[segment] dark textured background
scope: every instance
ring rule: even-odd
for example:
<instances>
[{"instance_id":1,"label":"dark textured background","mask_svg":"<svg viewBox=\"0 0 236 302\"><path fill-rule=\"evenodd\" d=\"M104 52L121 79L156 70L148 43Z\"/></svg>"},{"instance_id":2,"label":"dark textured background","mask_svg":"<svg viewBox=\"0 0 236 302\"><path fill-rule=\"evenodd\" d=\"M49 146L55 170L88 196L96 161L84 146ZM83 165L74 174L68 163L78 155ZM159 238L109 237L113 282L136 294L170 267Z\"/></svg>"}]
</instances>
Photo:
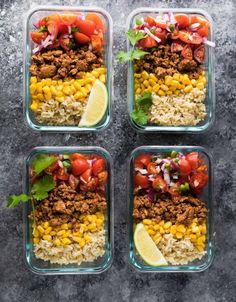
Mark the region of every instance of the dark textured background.
<instances>
[{"instance_id":1,"label":"dark textured background","mask_svg":"<svg viewBox=\"0 0 236 302\"><path fill-rule=\"evenodd\" d=\"M216 123L207 133L198 135L188 134L137 134L130 126L127 120L126 109L126 66L118 64L114 59L115 74L114 83L114 101L113 124L101 134L49 134L32 132L24 122L22 108L23 77L22 72L22 19L28 8L40 4L47 4L49 1L11 0L9 1L0 1L1 8L0 17L0 57L1 61L0 84L1 100L0 105L1 113L0 120L1 124L0 135L1 140L0 185L1 200L0 209L0 302L22 302L47 301L55 302L94 301L99 302L114 301L151 302L156 301L165 302L174 301L209 302L236 301L236 278L235 274L236 258L235 244L236 240L235 220L236 216L236 187L235 183L236 173L235 137L236 113L235 90L236 80L235 26L236 0L221 0L131 1L120 0L114 1L54 1L53 4L84 5L94 4L102 7L109 11L114 21L114 53L125 47L124 29L127 15L135 8L142 6L163 7L194 7L206 9L212 16L215 24L216 60ZM38 276L31 273L26 267L23 261L22 232L22 207L8 211L5 206L5 195L21 192L23 160L32 147L41 145L97 145L106 148L111 154L115 163L115 258L112 267L106 272L100 275L92 276ZM215 166L215 227L216 235L215 258L212 266L206 272L191 274L139 274L130 267L127 254L126 209L127 194L125 188L126 159L133 148L144 144L149 145L154 144L201 145L208 148L214 156Z\"/></svg>"}]
</instances>

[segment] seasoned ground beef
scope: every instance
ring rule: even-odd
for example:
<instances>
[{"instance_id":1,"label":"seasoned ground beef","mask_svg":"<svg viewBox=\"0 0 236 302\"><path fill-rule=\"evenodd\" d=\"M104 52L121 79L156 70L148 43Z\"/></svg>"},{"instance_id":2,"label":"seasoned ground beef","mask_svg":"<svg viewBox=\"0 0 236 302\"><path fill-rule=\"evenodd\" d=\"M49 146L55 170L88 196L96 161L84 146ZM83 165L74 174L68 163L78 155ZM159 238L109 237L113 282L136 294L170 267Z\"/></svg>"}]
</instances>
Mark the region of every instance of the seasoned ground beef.
<instances>
[{"instance_id":1,"label":"seasoned ground beef","mask_svg":"<svg viewBox=\"0 0 236 302\"><path fill-rule=\"evenodd\" d=\"M193 60L184 59L179 52L172 52L169 44L164 45L159 45L156 50L155 50L149 54L145 55L144 59L135 60L135 72L140 73L145 70L149 73L153 73L159 78L163 78L167 75L172 75L177 72L187 73L190 78L198 78L200 73L203 71L199 67L199 63L193 59Z\"/></svg>"},{"instance_id":2,"label":"seasoned ground beef","mask_svg":"<svg viewBox=\"0 0 236 302\"><path fill-rule=\"evenodd\" d=\"M83 192L79 193L73 190L68 185L62 184L51 191L48 197L37 204L35 208L35 218L37 223L48 221L54 226L59 225L63 223L69 223L76 224L81 214L93 214L99 211L105 210L107 206L106 199L105 197L97 193L91 192ZM31 214L29 218L34 219L33 214Z\"/></svg>"},{"instance_id":3,"label":"seasoned ground beef","mask_svg":"<svg viewBox=\"0 0 236 302\"><path fill-rule=\"evenodd\" d=\"M161 220L170 221L174 223L179 223L187 225L191 223L194 218L198 218L200 223L204 221L207 214L207 210L205 204L201 199L195 198L191 196L177 196L171 197L161 198L154 202L149 199L147 195L137 195L134 197L134 201L133 218L140 220L147 218L155 218L160 221Z\"/></svg>"},{"instance_id":4,"label":"seasoned ground beef","mask_svg":"<svg viewBox=\"0 0 236 302\"><path fill-rule=\"evenodd\" d=\"M81 72L88 72L94 69L99 67L104 66L103 53L101 52L90 51L86 46L77 50L70 50L66 52L61 50L47 50L43 53L32 55L31 60L30 72L32 76L36 76L38 79L49 78L56 80L68 78L81 78Z\"/></svg>"}]
</instances>

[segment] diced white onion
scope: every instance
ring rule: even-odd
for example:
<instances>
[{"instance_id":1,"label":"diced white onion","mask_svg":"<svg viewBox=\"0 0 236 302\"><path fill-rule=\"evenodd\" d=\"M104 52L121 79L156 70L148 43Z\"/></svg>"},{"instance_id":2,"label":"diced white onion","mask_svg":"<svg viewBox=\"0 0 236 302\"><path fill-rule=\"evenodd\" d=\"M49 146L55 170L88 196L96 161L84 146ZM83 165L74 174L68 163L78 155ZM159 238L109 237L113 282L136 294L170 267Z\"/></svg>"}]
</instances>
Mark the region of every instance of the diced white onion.
<instances>
[{"instance_id":1,"label":"diced white onion","mask_svg":"<svg viewBox=\"0 0 236 302\"><path fill-rule=\"evenodd\" d=\"M216 47L215 42L209 41L207 40L203 42L205 43L205 44L211 47L215 47L215 45Z\"/></svg>"},{"instance_id":2,"label":"diced white onion","mask_svg":"<svg viewBox=\"0 0 236 302\"><path fill-rule=\"evenodd\" d=\"M200 23L194 23L190 25L190 29L197 29L200 25Z\"/></svg>"},{"instance_id":3,"label":"diced white onion","mask_svg":"<svg viewBox=\"0 0 236 302\"><path fill-rule=\"evenodd\" d=\"M159 43L160 41L161 43L161 39L160 39L151 33L149 29L145 27L144 30L147 34Z\"/></svg>"}]
</instances>

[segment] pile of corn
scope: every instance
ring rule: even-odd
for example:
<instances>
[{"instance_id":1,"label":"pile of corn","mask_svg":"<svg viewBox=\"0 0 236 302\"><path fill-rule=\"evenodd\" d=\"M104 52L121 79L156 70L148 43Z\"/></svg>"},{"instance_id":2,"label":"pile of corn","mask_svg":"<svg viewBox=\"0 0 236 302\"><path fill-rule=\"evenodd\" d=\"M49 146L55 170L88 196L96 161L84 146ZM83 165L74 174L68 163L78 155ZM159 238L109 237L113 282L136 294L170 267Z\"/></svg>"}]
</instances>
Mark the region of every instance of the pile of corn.
<instances>
[{"instance_id":1,"label":"pile of corn","mask_svg":"<svg viewBox=\"0 0 236 302\"><path fill-rule=\"evenodd\" d=\"M152 73L148 74L145 70L141 73L134 73L135 83L135 89L136 95L140 95L145 92L149 92L157 94L160 96L171 95L178 95L182 92L187 93L191 92L195 87L201 90L205 89L206 84L206 79L204 70L197 80L195 79L190 79L188 75L186 74L175 73L173 76L165 76L165 79L159 79Z\"/></svg>"},{"instance_id":2,"label":"pile of corn","mask_svg":"<svg viewBox=\"0 0 236 302\"><path fill-rule=\"evenodd\" d=\"M31 105L30 107L32 111L36 112L39 107L40 107L41 103L49 100L53 99L61 103L65 101L69 97L76 101L83 102L87 100L94 83L96 79L98 79L105 84L106 78L106 69L102 67L95 69L91 72L84 73L84 77L80 79L62 80L52 80L51 78L43 79L38 82L37 77L33 76L30 79L30 85Z\"/></svg>"},{"instance_id":3,"label":"pile of corn","mask_svg":"<svg viewBox=\"0 0 236 302\"><path fill-rule=\"evenodd\" d=\"M197 218L194 218L192 222L188 227L182 224L172 224L170 221L166 222L164 220L157 222L155 218L151 219L145 219L141 222L144 224L145 228L156 244L158 244L161 240L163 235L166 234L171 233L175 239L184 239L189 238L193 244L200 252L205 249L206 233L206 223L199 224Z\"/></svg>"},{"instance_id":4,"label":"pile of corn","mask_svg":"<svg viewBox=\"0 0 236 302\"><path fill-rule=\"evenodd\" d=\"M56 246L64 246L68 245L72 243L78 243L82 249L85 245L85 244L90 242L91 238L87 233L94 233L100 231L104 226L104 214L100 212L95 213L97 214L89 215L81 215L79 220L80 226L79 230L73 231L71 223L66 223L59 226L53 226L48 222L44 222L35 227L32 232L33 236L33 240L34 244L39 244L40 240L44 240L52 242Z\"/></svg>"}]
</instances>

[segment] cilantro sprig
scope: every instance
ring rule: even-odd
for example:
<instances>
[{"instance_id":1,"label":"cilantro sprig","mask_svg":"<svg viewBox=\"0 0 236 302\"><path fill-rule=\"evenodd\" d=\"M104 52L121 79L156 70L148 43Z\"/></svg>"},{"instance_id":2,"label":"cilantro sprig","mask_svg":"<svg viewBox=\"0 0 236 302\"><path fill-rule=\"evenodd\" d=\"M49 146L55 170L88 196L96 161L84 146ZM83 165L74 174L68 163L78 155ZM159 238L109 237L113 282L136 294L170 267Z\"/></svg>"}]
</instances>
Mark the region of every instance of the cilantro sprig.
<instances>
[{"instance_id":1,"label":"cilantro sprig","mask_svg":"<svg viewBox=\"0 0 236 302\"><path fill-rule=\"evenodd\" d=\"M134 49L135 46L138 41L146 37L144 33L137 31L133 29L129 29L127 33L127 36L132 46L132 48L130 51L126 52L122 51L118 53L117 58L118 58L120 62L131 61L135 59L139 60L140 59L144 57L148 52L138 49Z\"/></svg>"},{"instance_id":2,"label":"cilantro sprig","mask_svg":"<svg viewBox=\"0 0 236 302\"><path fill-rule=\"evenodd\" d=\"M49 155L44 154L40 154L33 160L32 165L34 172L35 170L36 175L38 175L44 170L54 163L58 159L55 156L51 155L47 156Z\"/></svg>"},{"instance_id":3,"label":"cilantro sprig","mask_svg":"<svg viewBox=\"0 0 236 302\"><path fill-rule=\"evenodd\" d=\"M138 124L142 125L146 125L148 121L148 111L150 107L152 104L152 94L149 92L145 92L142 96L135 101L135 108L131 114L132 119Z\"/></svg>"}]
</instances>

